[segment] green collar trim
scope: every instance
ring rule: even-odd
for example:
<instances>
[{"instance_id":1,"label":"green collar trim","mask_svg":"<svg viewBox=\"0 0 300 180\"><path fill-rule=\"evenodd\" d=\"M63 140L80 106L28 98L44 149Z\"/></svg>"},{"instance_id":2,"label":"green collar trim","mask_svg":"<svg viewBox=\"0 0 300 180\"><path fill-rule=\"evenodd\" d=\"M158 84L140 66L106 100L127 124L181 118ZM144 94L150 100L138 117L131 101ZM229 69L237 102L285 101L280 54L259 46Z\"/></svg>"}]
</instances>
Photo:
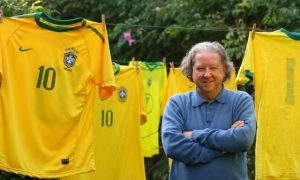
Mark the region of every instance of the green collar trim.
<instances>
[{"instance_id":1,"label":"green collar trim","mask_svg":"<svg viewBox=\"0 0 300 180\"><path fill-rule=\"evenodd\" d=\"M141 63L145 65L150 71L152 71L156 68L160 66L162 66L161 62L149 62L141 61Z\"/></svg>"},{"instance_id":2,"label":"green collar trim","mask_svg":"<svg viewBox=\"0 0 300 180\"><path fill-rule=\"evenodd\" d=\"M41 27L52 31L61 32L71 31L85 26L86 24L86 20L82 18L76 18L67 20L63 20L55 19L49 16L42 12L39 12L35 14L35 19L37 24ZM71 27L70 25L77 23L81 21L81 25ZM42 22L41 19L47 22L49 22L49 24L47 23ZM54 25L50 25L50 24L52 24Z\"/></svg>"},{"instance_id":3,"label":"green collar trim","mask_svg":"<svg viewBox=\"0 0 300 180\"><path fill-rule=\"evenodd\" d=\"M100 37L104 44L105 42L105 40L101 33L95 28L89 25L89 26L86 27L90 29L95 33L96 33L97 36Z\"/></svg>"},{"instance_id":4,"label":"green collar trim","mask_svg":"<svg viewBox=\"0 0 300 180\"><path fill-rule=\"evenodd\" d=\"M114 62L113 61L114 69L114 75L115 75L119 73L121 68L120 65Z\"/></svg>"},{"instance_id":5,"label":"green collar trim","mask_svg":"<svg viewBox=\"0 0 300 180\"><path fill-rule=\"evenodd\" d=\"M280 31L284 33L289 37L295 40L300 40L300 33L294 32L290 32L287 30L283 28L281 28Z\"/></svg>"},{"instance_id":6,"label":"green collar trim","mask_svg":"<svg viewBox=\"0 0 300 180\"><path fill-rule=\"evenodd\" d=\"M245 85L246 89L250 89L251 87L252 85L253 87L253 74L250 70L246 70L245 72L245 76L250 79L249 80Z\"/></svg>"}]
</instances>

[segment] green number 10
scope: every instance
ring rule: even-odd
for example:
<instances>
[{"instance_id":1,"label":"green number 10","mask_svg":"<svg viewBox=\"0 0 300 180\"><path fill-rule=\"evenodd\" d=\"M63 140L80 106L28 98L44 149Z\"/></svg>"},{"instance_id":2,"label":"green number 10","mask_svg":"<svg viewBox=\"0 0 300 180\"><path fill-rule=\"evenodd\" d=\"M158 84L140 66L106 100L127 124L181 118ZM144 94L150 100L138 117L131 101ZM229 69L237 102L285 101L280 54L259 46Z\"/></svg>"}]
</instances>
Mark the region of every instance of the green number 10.
<instances>
[{"instance_id":1,"label":"green number 10","mask_svg":"<svg viewBox=\"0 0 300 180\"><path fill-rule=\"evenodd\" d=\"M37 86L35 87L39 88L41 87L41 83L45 89L48 90L52 90L54 88L55 84L56 77L56 73L55 69L51 67L46 69L44 73L44 66L40 66L39 69L39 74L37 84ZM49 79L52 82L48 83Z\"/></svg>"},{"instance_id":2,"label":"green number 10","mask_svg":"<svg viewBox=\"0 0 300 180\"><path fill-rule=\"evenodd\" d=\"M103 110L101 112L101 123L102 127L111 127L113 124L113 112L110 110L107 111Z\"/></svg>"}]
</instances>

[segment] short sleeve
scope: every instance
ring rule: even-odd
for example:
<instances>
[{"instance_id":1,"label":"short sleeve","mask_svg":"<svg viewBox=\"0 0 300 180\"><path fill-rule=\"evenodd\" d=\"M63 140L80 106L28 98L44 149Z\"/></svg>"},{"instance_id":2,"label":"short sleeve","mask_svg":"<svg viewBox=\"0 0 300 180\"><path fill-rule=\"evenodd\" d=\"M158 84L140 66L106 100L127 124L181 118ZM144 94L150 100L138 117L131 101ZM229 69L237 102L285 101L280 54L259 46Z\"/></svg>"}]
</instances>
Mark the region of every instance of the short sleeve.
<instances>
[{"instance_id":1,"label":"short sleeve","mask_svg":"<svg viewBox=\"0 0 300 180\"><path fill-rule=\"evenodd\" d=\"M164 96L166 90L167 84L167 71L166 64L164 63L162 63L162 81L160 93L160 114L161 116L163 112L162 108L163 104L162 105Z\"/></svg>"},{"instance_id":2,"label":"short sleeve","mask_svg":"<svg viewBox=\"0 0 300 180\"><path fill-rule=\"evenodd\" d=\"M142 76L140 72L138 72L138 79L139 95L140 107L141 117L140 122L141 124L145 124L147 120L146 113L146 105L145 96L145 92Z\"/></svg>"},{"instance_id":3,"label":"short sleeve","mask_svg":"<svg viewBox=\"0 0 300 180\"><path fill-rule=\"evenodd\" d=\"M176 84L174 74L175 69L170 69L169 74L167 78L166 86L165 91L162 98L162 102L160 112L161 115L163 115L163 112L167 103L167 102L171 96L175 94L176 92Z\"/></svg>"},{"instance_id":4,"label":"short sleeve","mask_svg":"<svg viewBox=\"0 0 300 180\"><path fill-rule=\"evenodd\" d=\"M252 36L252 32L250 32L249 35L244 57L240 68L236 79L236 83L247 87L253 85L253 78L254 68L253 49Z\"/></svg>"},{"instance_id":5,"label":"short sleeve","mask_svg":"<svg viewBox=\"0 0 300 180\"><path fill-rule=\"evenodd\" d=\"M109 97L113 92L116 88L115 82L115 78L113 72L112 62L111 57L109 45L108 34L107 36L106 28L103 28L104 44L102 48L102 60L100 64L101 76L99 84L99 95L101 99L105 99Z\"/></svg>"},{"instance_id":6,"label":"short sleeve","mask_svg":"<svg viewBox=\"0 0 300 180\"><path fill-rule=\"evenodd\" d=\"M3 49L2 48L2 44L0 43L0 86L2 82L3 70L3 62L2 53ZM1 36L0 38L0 42L1 42Z\"/></svg>"},{"instance_id":7,"label":"short sleeve","mask_svg":"<svg viewBox=\"0 0 300 180\"><path fill-rule=\"evenodd\" d=\"M90 65L90 71L91 69L93 83L98 86L99 97L103 100L111 96L113 92L116 88L115 80L113 72L113 68L111 56L110 52L108 36L105 28L102 24L89 21L87 26L85 30L82 34L86 37L87 45L89 47Z\"/></svg>"}]
</instances>

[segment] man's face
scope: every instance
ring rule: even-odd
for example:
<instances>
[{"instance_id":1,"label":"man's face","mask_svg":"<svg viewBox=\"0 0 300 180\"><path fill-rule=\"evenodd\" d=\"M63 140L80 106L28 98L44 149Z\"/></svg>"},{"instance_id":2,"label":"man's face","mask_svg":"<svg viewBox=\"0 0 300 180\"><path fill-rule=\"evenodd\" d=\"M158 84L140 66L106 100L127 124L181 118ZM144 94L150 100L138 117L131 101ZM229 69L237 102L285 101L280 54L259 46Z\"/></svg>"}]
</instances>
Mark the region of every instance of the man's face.
<instances>
[{"instance_id":1,"label":"man's face","mask_svg":"<svg viewBox=\"0 0 300 180\"><path fill-rule=\"evenodd\" d=\"M218 95L220 91L222 88L223 81L225 76L225 66L221 63L221 59L218 53L210 52L202 52L195 55L195 62L193 66L193 75L192 73L194 83L195 83L199 90L201 95L210 94Z\"/></svg>"}]
</instances>

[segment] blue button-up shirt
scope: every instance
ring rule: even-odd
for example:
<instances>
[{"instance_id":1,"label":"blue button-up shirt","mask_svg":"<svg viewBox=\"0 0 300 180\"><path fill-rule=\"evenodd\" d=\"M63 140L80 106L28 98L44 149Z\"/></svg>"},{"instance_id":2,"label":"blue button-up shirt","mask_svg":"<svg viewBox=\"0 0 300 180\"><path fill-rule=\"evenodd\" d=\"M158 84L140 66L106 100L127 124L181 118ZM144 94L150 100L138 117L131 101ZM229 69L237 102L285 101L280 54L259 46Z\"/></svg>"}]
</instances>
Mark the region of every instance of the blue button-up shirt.
<instances>
[{"instance_id":1,"label":"blue button-up shirt","mask_svg":"<svg viewBox=\"0 0 300 180\"><path fill-rule=\"evenodd\" d=\"M231 91L223 88L218 97L213 101L209 102L202 98L196 90L192 92L176 95L170 98L166 106L163 117L162 128L162 142L166 155L173 159L169 177L170 180L236 180L247 180L247 161L246 152L251 146L255 136L256 126L254 106L252 97L245 92L241 91ZM244 120L244 126L237 128L231 128L231 125L238 120ZM185 131L192 131L192 138L188 140L182 133Z\"/></svg>"}]
</instances>

